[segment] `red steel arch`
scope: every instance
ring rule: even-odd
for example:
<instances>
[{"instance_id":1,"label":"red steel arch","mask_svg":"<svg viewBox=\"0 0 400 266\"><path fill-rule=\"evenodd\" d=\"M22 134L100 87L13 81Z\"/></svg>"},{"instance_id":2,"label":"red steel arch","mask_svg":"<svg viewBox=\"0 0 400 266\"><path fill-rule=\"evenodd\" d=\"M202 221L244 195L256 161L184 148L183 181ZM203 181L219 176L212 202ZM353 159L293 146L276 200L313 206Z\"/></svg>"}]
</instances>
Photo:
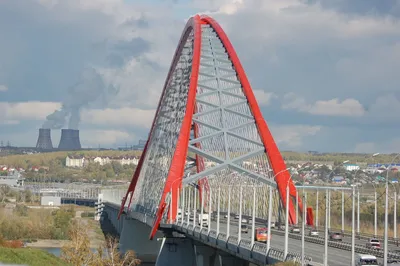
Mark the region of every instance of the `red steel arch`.
<instances>
[{"instance_id":1,"label":"red steel arch","mask_svg":"<svg viewBox=\"0 0 400 266\"><path fill-rule=\"evenodd\" d=\"M275 179L282 204L286 207L286 188L289 184L289 193L292 199L296 197L296 189L288 171L285 171L286 165L269 129L264 118L263 117L258 105L252 89L245 72L237 55L230 41L220 25L212 18L208 16L202 16L201 19L206 23L212 26L212 28L216 31L226 50L233 64L243 88L243 91L247 98L257 125L257 127L263 143L273 171L275 175ZM294 224L296 220L296 214L293 202L290 199L289 204L289 223ZM302 209L302 205L299 200L299 208Z\"/></svg>"},{"instance_id":2,"label":"red steel arch","mask_svg":"<svg viewBox=\"0 0 400 266\"><path fill-rule=\"evenodd\" d=\"M232 45L227 36L221 27L213 18L204 15L202 16L197 15L189 19L183 32L166 80L157 110L150 132L149 139L154 129L156 118L159 112L161 102L171 76L176 66L184 45L191 31L194 31L193 54L187 104L178 139L164 187L153 227L149 238L152 239L157 231L166 206L165 200L167 195L172 191L172 202L178 202L179 190L181 188L189 142L193 116L196 106L196 95L200 64L202 32L201 25L204 24L210 25L218 35L235 69L240 82L255 120L256 125L272 169L275 175L275 179L282 204L286 207L286 188L289 184L289 191L291 198L289 202L289 222L294 225L296 218L296 211L292 200L296 197L296 189L289 174L286 170L286 165L268 127L263 117L247 77L238 57ZM126 195L123 200L120 211L121 215L128 196L134 192L147 150L148 142L146 145ZM173 221L177 214L177 205L173 203L169 211ZM298 199L300 209L303 209L299 198ZM198 162L197 167L201 167Z\"/></svg>"},{"instance_id":3,"label":"red steel arch","mask_svg":"<svg viewBox=\"0 0 400 266\"><path fill-rule=\"evenodd\" d=\"M177 202L179 194L179 188L181 188L186 158L188 152L188 148L193 114L195 110L195 100L197 88L198 76L200 65L201 41L201 21L200 16L196 15L187 22L185 29L188 33L192 30L194 30L194 37L193 52L192 67L185 115L183 119L179 136L176 144L176 148L172 159L170 169L166 181L161 200L158 209L154 225L150 234L150 238L151 240L157 232L165 207L165 196L172 191L172 202ZM176 217L177 213L177 205L172 203L172 208L169 208L171 217ZM180 45L184 44L187 38L186 34L180 41ZM179 54L175 54L174 61L179 58ZM169 78L167 78L168 83Z\"/></svg>"},{"instance_id":4,"label":"red steel arch","mask_svg":"<svg viewBox=\"0 0 400 266\"><path fill-rule=\"evenodd\" d=\"M200 16L197 15L189 19L184 29L180 39L179 44L174 54L173 60L170 67L157 108L152 124L148 139L145 146L137 166L126 194L122 201L120 211L118 217L119 218L124 209L128 196L131 195L129 202L129 206L139 178L143 163L147 150L150 138L153 132L156 120L160 110L160 106L171 76L178 62L180 54L189 35L193 28L195 32L195 44L194 55L192 67L192 73L190 85L190 91L194 91L192 97L194 100L196 90L199 67L199 63L201 43L201 23ZM190 131L191 116L186 110L184 121L190 118L189 124L189 131ZM182 157L183 164L177 168L182 168L181 179L182 177L185 161L185 157ZM170 173L176 171L176 169L172 163ZM188 109L193 108L192 113L193 115L194 107L189 106L189 97L188 99ZM185 129L188 125L183 123L181 130L185 127ZM168 179L164 191L168 188ZM181 136L178 140L177 149L181 139ZM181 186L181 182L174 182L178 185ZM164 193L163 198L164 200L166 192ZM184 154L186 157L187 150ZM175 208L175 215L177 210ZM197 64L195 58L197 58ZM176 179L174 175L174 180ZM175 169L175 171L171 170Z\"/></svg>"}]
</instances>

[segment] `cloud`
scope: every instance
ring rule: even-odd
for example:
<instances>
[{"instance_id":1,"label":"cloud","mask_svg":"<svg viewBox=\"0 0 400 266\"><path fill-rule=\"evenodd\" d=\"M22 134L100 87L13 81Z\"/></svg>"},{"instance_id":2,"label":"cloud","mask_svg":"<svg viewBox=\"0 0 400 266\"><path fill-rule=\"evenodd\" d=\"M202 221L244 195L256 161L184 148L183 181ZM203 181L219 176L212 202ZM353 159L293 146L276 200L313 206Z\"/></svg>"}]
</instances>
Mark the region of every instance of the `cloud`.
<instances>
[{"instance_id":1,"label":"cloud","mask_svg":"<svg viewBox=\"0 0 400 266\"><path fill-rule=\"evenodd\" d=\"M85 147L97 147L100 145L110 146L120 144L127 142L131 143L134 138L134 134L126 131L111 130L107 130L89 130L81 131L80 138L81 142L84 143Z\"/></svg>"},{"instance_id":2,"label":"cloud","mask_svg":"<svg viewBox=\"0 0 400 266\"><path fill-rule=\"evenodd\" d=\"M4 92L8 91L8 87L7 87L4 85L0 85L0 92Z\"/></svg>"},{"instance_id":3,"label":"cloud","mask_svg":"<svg viewBox=\"0 0 400 266\"><path fill-rule=\"evenodd\" d=\"M364 142L356 143L355 146L354 150L351 152L362 153L374 153L378 152L384 154L398 153L398 152L400 148L400 138L397 137L389 139L378 142ZM398 163L400 160L399 158Z\"/></svg>"},{"instance_id":4,"label":"cloud","mask_svg":"<svg viewBox=\"0 0 400 266\"><path fill-rule=\"evenodd\" d=\"M268 93L263 90L254 89L253 92L259 105L261 106L268 105L272 99L276 97L276 95L272 93Z\"/></svg>"},{"instance_id":5,"label":"cloud","mask_svg":"<svg viewBox=\"0 0 400 266\"><path fill-rule=\"evenodd\" d=\"M16 125L20 123L20 121L16 120L1 120L0 118L0 125Z\"/></svg>"},{"instance_id":6,"label":"cloud","mask_svg":"<svg viewBox=\"0 0 400 266\"><path fill-rule=\"evenodd\" d=\"M298 125L271 125L270 128L276 142L281 149L291 149L302 148L304 138L316 135L320 131L322 127L320 126Z\"/></svg>"},{"instance_id":7,"label":"cloud","mask_svg":"<svg viewBox=\"0 0 400 266\"><path fill-rule=\"evenodd\" d=\"M282 109L292 109L297 111L302 112L308 113L313 115L330 116L359 117L365 115L365 110L359 101L351 98L340 101L338 98L333 99L324 101L325 100L319 100L313 103L308 104L305 98L299 97L292 93L284 95L284 100L287 102L282 105Z\"/></svg>"},{"instance_id":8,"label":"cloud","mask_svg":"<svg viewBox=\"0 0 400 266\"><path fill-rule=\"evenodd\" d=\"M155 114L155 110L144 110L136 108L127 108L112 109L108 108L103 110L95 109L89 110L85 110L82 115L82 122L87 125L92 124L92 125L111 126L142 127L140 128L150 128L152 122Z\"/></svg>"},{"instance_id":9,"label":"cloud","mask_svg":"<svg viewBox=\"0 0 400 266\"><path fill-rule=\"evenodd\" d=\"M280 147L284 149L341 150L354 150L355 143L374 143L377 149L386 147L383 139L394 139L399 130L400 78L396 70L400 68L400 32L399 5L391 1L379 2L357 0L353 1L299 0L247 0L139 1L105 0L92 1L26 0L23 5L13 1L2 1L0 5L0 29L2 36L0 47L0 84L6 84L11 89L2 94L0 111L16 109L2 104L7 102L24 103L30 102L59 103L68 98L68 89L78 81L83 69L94 68L105 88L115 87L117 93L111 95L106 93L81 108L82 122L80 127L82 136L87 132L116 131L108 136L118 136L116 144L146 136L175 50L186 19L197 12L211 14L223 27L236 50L253 88L264 88L254 91L264 116L272 127ZM20 114L14 111L0 114L0 129L14 143L36 142L37 129L42 123L44 113L39 104ZM78 99L83 96L81 91L71 94ZM16 134L20 132L30 132L31 136ZM111 143L115 140L110 137L103 142ZM58 107L45 109L50 113ZM296 97L284 97L294 92ZM277 99L283 99L283 107ZM89 135L82 144L90 140Z\"/></svg>"},{"instance_id":10,"label":"cloud","mask_svg":"<svg viewBox=\"0 0 400 266\"><path fill-rule=\"evenodd\" d=\"M19 120L43 120L49 112L51 112L61 107L61 104L56 102L46 102L33 101L29 102L18 102L14 103L0 102L0 121L15 121L10 124L15 124Z\"/></svg>"}]
</instances>

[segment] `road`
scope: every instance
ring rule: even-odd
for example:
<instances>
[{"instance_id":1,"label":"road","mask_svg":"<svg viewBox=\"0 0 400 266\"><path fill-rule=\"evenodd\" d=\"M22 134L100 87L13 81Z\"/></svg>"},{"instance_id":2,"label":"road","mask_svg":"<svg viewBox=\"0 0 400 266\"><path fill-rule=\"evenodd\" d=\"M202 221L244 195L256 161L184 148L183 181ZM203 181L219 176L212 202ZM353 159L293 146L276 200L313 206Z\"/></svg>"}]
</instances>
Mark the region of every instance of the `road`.
<instances>
[{"instance_id":1,"label":"road","mask_svg":"<svg viewBox=\"0 0 400 266\"><path fill-rule=\"evenodd\" d=\"M351 261L351 252L349 251L329 247L328 252L328 265L335 266L350 265ZM324 247L325 246L308 242L305 242L305 255L312 257L313 261L320 263L323 263L324 255ZM272 230L271 248L272 247L278 248L284 250L284 236L279 235L275 234L276 230ZM289 238L289 251L301 253L301 240ZM238 220L233 218L232 218L230 222L230 235L238 236ZM226 219L221 219L220 224L220 233L227 233ZM247 224L249 228L249 233L242 233L242 239L251 240L251 223ZM216 221L211 221L211 229L216 230L217 226ZM356 244L363 245L367 244L365 240L356 240ZM345 237L343 241L351 243L351 238ZM391 245L390 249L400 249L394 245ZM382 262L382 259L377 258L379 262ZM324 235L320 233L320 237L324 237ZM308 233L308 229L306 232Z\"/></svg>"}]
</instances>

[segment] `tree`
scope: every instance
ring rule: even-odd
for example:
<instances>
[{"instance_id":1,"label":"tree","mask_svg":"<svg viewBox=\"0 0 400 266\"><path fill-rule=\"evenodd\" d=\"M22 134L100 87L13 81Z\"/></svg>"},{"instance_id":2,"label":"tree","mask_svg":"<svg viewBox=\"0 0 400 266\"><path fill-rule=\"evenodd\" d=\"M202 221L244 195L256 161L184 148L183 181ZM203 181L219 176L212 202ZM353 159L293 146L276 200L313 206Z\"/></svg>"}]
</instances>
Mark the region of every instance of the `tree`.
<instances>
[{"instance_id":1,"label":"tree","mask_svg":"<svg viewBox=\"0 0 400 266\"><path fill-rule=\"evenodd\" d=\"M122 257L118 250L118 239L113 237L107 237L105 242L102 246L98 248L97 252L94 257L94 262L93 266L95 265L108 266L132 266L139 265L141 261L137 259L135 253L132 251L127 251Z\"/></svg>"},{"instance_id":2,"label":"tree","mask_svg":"<svg viewBox=\"0 0 400 266\"><path fill-rule=\"evenodd\" d=\"M70 227L70 229L68 233L71 241L64 245L61 250L61 258L68 263L75 266L88 265L92 265L91 263L93 260L93 255L90 249L90 243L87 231L82 223L77 222L73 222Z\"/></svg>"},{"instance_id":3,"label":"tree","mask_svg":"<svg viewBox=\"0 0 400 266\"><path fill-rule=\"evenodd\" d=\"M74 266L79 266L83 265L92 266L135 266L140 264L140 260L137 259L133 251L128 251L122 257L118 250L118 240L115 238L107 237L105 243L98 248L96 253L90 249L90 242L88 234L83 223L76 221L71 223L69 234L71 241L64 245L61 250L61 258L68 263Z\"/></svg>"}]
</instances>

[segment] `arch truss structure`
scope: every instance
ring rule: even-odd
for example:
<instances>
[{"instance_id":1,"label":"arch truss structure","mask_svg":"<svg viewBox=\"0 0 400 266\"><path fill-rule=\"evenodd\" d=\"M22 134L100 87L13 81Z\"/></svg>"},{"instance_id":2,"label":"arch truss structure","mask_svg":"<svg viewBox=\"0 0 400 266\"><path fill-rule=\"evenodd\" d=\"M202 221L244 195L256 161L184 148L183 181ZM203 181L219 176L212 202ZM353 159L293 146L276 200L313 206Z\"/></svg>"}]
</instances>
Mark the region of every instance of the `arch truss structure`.
<instances>
[{"instance_id":1,"label":"arch truss structure","mask_svg":"<svg viewBox=\"0 0 400 266\"><path fill-rule=\"evenodd\" d=\"M289 186L289 222L293 224L296 220L296 212L293 201L296 196L296 190L280 152L262 115L249 82L237 55L226 34L217 22L210 17L196 15L187 22L177 48L166 80L147 142L121 207L121 213L127 201L140 206L153 213L157 217L153 230L153 235L168 209L170 220L175 220L178 210L177 204L171 204L171 208L166 208L170 202L178 202L182 185L193 185L199 189L199 194L205 201L210 190L225 185L230 186L242 184L255 185L272 185L278 190L282 205L286 207L286 187Z\"/></svg>"}]
</instances>

